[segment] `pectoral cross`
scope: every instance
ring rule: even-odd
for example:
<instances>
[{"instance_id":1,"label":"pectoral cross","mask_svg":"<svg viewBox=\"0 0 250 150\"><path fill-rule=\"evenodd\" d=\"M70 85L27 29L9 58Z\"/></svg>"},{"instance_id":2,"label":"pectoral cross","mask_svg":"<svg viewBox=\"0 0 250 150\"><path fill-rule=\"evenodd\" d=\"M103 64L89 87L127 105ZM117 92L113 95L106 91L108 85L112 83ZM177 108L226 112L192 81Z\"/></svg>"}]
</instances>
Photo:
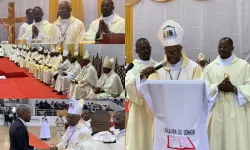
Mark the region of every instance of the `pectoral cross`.
<instances>
[{"instance_id":1,"label":"pectoral cross","mask_svg":"<svg viewBox=\"0 0 250 150\"><path fill-rule=\"evenodd\" d=\"M9 44L14 44L15 42L15 23L20 23L28 21L26 17L15 17L15 9L14 11L15 7L14 8L15 4L14 2L10 2L9 4L8 2L8 18L0 18L0 24L4 24L4 28L5 26L8 30L8 40Z\"/></svg>"}]
</instances>

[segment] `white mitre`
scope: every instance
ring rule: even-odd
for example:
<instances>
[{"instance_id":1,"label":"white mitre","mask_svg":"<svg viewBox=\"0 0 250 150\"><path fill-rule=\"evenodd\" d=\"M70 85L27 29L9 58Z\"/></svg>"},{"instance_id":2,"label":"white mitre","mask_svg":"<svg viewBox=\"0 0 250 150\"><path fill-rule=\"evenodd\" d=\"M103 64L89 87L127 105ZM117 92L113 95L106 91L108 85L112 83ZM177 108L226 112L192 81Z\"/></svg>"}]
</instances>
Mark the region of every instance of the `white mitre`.
<instances>
[{"instance_id":1,"label":"white mitre","mask_svg":"<svg viewBox=\"0 0 250 150\"><path fill-rule=\"evenodd\" d=\"M88 50L85 50L85 55L84 53L83 59L85 59L90 60L90 56Z\"/></svg>"},{"instance_id":2,"label":"white mitre","mask_svg":"<svg viewBox=\"0 0 250 150\"><path fill-rule=\"evenodd\" d=\"M198 62L205 60L206 60L206 58L204 54L202 53L201 53L198 55L198 59L197 57Z\"/></svg>"},{"instance_id":3,"label":"white mitre","mask_svg":"<svg viewBox=\"0 0 250 150\"><path fill-rule=\"evenodd\" d=\"M103 67L112 69L113 67L114 59L113 58L109 59L107 55L104 60L104 62Z\"/></svg>"},{"instance_id":4,"label":"white mitre","mask_svg":"<svg viewBox=\"0 0 250 150\"><path fill-rule=\"evenodd\" d=\"M84 100L77 100L79 101L75 100L70 100L70 102L68 112L70 114L81 115L83 106L84 104Z\"/></svg>"},{"instance_id":5,"label":"white mitre","mask_svg":"<svg viewBox=\"0 0 250 150\"><path fill-rule=\"evenodd\" d=\"M46 49L45 48L44 53L48 53L49 51L50 50Z\"/></svg>"},{"instance_id":6,"label":"white mitre","mask_svg":"<svg viewBox=\"0 0 250 150\"><path fill-rule=\"evenodd\" d=\"M171 46L180 45L182 44L184 32L182 28L179 24L172 20L168 20L159 28L158 33L158 38L163 46Z\"/></svg>"}]
</instances>

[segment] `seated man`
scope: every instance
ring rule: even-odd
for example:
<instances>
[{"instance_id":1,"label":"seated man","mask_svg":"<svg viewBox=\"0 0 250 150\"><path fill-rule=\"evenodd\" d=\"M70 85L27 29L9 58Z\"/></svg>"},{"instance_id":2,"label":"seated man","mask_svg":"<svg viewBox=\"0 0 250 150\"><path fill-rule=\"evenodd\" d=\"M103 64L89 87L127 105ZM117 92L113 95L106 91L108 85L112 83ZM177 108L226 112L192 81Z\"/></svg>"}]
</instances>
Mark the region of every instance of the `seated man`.
<instances>
[{"instance_id":1,"label":"seated man","mask_svg":"<svg viewBox=\"0 0 250 150\"><path fill-rule=\"evenodd\" d=\"M202 53L201 53L198 55L197 62L201 68L202 70L203 71L208 64L208 63L204 54Z\"/></svg>"},{"instance_id":2,"label":"seated man","mask_svg":"<svg viewBox=\"0 0 250 150\"><path fill-rule=\"evenodd\" d=\"M26 46L24 55L23 56L20 61L20 67L23 68L25 67L25 63L24 63L26 58L29 58L31 54L30 49L30 47L28 46Z\"/></svg>"},{"instance_id":3,"label":"seated man","mask_svg":"<svg viewBox=\"0 0 250 150\"><path fill-rule=\"evenodd\" d=\"M14 59L14 63L18 64L19 59L22 52L22 45L20 45L22 44L18 45L17 51L16 51Z\"/></svg>"},{"instance_id":4,"label":"seated man","mask_svg":"<svg viewBox=\"0 0 250 150\"><path fill-rule=\"evenodd\" d=\"M33 68L33 75L36 79L38 76L38 68L40 63L45 59L44 52L44 48L43 47L39 47L39 54L37 58L34 60L36 60Z\"/></svg>"},{"instance_id":5,"label":"seated man","mask_svg":"<svg viewBox=\"0 0 250 150\"><path fill-rule=\"evenodd\" d=\"M35 63L35 59L39 56L38 49L39 48L33 47L32 50L31 58L29 59L28 66L29 73L33 73L31 71L33 70L33 66Z\"/></svg>"},{"instance_id":6,"label":"seated man","mask_svg":"<svg viewBox=\"0 0 250 150\"><path fill-rule=\"evenodd\" d=\"M88 51L86 49L83 59L83 63L84 65L80 73L75 79L69 81L71 81L71 82L69 90L68 97L71 99L78 99L85 98L88 94L93 88L91 87L96 87L96 85L98 78L97 72L95 68L91 63L90 60L90 56Z\"/></svg>"},{"instance_id":7,"label":"seated man","mask_svg":"<svg viewBox=\"0 0 250 150\"><path fill-rule=\"evenodd\" d=\"M116 73L112 70L113 66L113 63L114 61L112 57L109 61L109 59L107 56L104 61L103 68L103 73L101 77L99 79L97 83L97 87L93 89L87 97L92 99L93 98L99 99L103 99L111 97L119 97L123 90L123 88L121 80L118 74Z\"/></svg>"},{"instance_id":8,"label":"seated man","mask_svg":"<svg viewBox=\"0 0 250 150\"><path fill-rule=\"evenodd\" d=\"M69 51L68 50L64 50L63 52L63 56L62 59L63 59L61 63L59 64L59 68L57 72L55 72L53 76L52 81L51 87L55 88L53 87L55 87L55 83L57 78L59 74L62 75L64 71L65 71L70 67L71 63L69 59L70 59L68 55L69 55ZM52 91L56 92L55 90Z\"/></svg>"},{"instance_id":9,"label":"seated man","mask_svg":"<svg viewBox=\"0 0 250 150\"><path fill-rule=\"evenodd\" d=\"M16 61L17 64L21 67L20 63L21 63L22 60L26 54L26 47L28 46L24 45L23 45L21 50L20 53L20 54L17 60Z\"/></svg>"},{"instance_id":10,"label":"seated man","mask_svg":"<svg viewBox=\"0 0 250 150\"><path fill-rule=\"evenodd\" d=\"M2 48L1 44L0 46L0 58L3 58L5 54L4 55L5 51L4 53L4 48Z\"/></svg>"},{"instance_id":11,"label":"seated man","mask_svg":"<svg viewBox=\"0 0 250 150\"><path fill-rule=\"evenodd\" d=\"M48 49L45 49L44 52L45 59L41 62L38 68L38 79L41 81L43 81L43 72L45 68L49 63L51 59L50 53L49 53Z\"/></svg>"},{"instance_id":12,"label":"seated man","mask_svg":"<svg viewBox=\"0 0 250 150\"><path fill-rule=\"evenodd\" d=\"M92 22L89 29L84 36L84 40L89 41L94 41L99 38L101 33L125 33L125 20L115 13L114 12L114 4L112 0L103 0L101 6L102 17Z\"/></svg>"},{"instance_id":13,"label":"seated man","mask_svg":"<svg viewBox=\"0 0 250 150\"><path fill-rule=\"evenodd\" d=\"M34 75L36 79L40 79L41 77L41 65L42 67L45 63L46 60L48 64L48 62L50 57L48 54L48 49L44 49L43 52L41 52L40 60L38 60L36 66L34 70Z\"/></svg>"},{"instance_id":14,"label":"seated man","mask_svg":"<svg viewBox=\"0 0 250 150\"><path fill-rule=\"evenodd\" d=\"M72 78L76 78L79 73L80 73L81 69L80 63L79 65L77 58L78 58L78 52L75 52L71 59L71 63L72 63L70 67L65 71L63 72L62 76L60 75L58 75L56 82L55 89L58 93L56 94L61 95L63 95L63 91L67 90L69 88L70 84L70 79Z\"/></svg>"},{"instance_id":15,"label":"seated man","mask_svg":"<svg viewBox=\"0 0 250 150\"><path fill-rule=\"evenodd\" d=\"M13 61L14 55L16 52L18 46L16 45L12 45L12 48L8 54L8 56L9 60Z\"/></svg>"},{"instance_id":16,"label":"seated man","mask_svg":"<svg viewBox=\"0 0 250 150\"><path fill-rule=\"evenodd\" d=\"M62 59L62 57L60 53L60 49L59 48L55 48L54 51L54 57L52 61L51 60L51 64L49 64L48 69L47 68L45 72L44 70L44 81L47 85L51 85L52 81L52 80L54 73L58 71L59 65L61 63Z\"/></svg>"},{"instance_id":17,"label":"seated man","mask_svg":"<svg viewBox=\"0 0 250 150\"><path fill-rule=\"evenodd\" d=\"M92 132L92 136L88 139L79 144L76 148L76 150L119 150L123 150L122 146L118 143L115 135L109 131L111 122L111 118L110 114L106 111L102 110L99 110L95 112L94 113L91 117L91 122Z\"/></svg>"}]
</instances>

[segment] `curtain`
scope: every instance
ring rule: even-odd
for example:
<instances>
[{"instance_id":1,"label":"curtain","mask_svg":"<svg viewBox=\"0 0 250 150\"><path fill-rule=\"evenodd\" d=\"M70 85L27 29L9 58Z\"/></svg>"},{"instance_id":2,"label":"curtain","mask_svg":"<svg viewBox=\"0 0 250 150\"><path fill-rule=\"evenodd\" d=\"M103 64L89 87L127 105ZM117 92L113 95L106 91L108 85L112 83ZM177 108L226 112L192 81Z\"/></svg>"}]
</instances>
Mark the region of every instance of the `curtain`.
<instances>
[{"instance_id":1,"label":"curtain","mask_svg":"<svg viewBox=\"0 0 250 150\"><path fill-rule=\"evenodd\" d=\"M133 6L126 6L125 11L126 9L125 20L126 18L125 27L125 33L126 31L125 37L126 35L125 42L125 49L126 63L131 63L133 60Z\"/></svg>"},{"instance_id":2,"label":"curtain","mask_svg":"<svg viewBox=\"0 0 250 150\"><path fill-rule=\"evenodd\" d=\"M82 21L84 20L84 16L83 11L84 13L83 9L85 7L81 5L83 4L82 0L72 0L71 3L72 11L72 15Z\"/></svg>"},{"instance_id":3,"label":"curtain","mask_svg":"<svg viewBox=\"0 0 250 150\"><path fill-rule=\"evenodd\" d=\"M59 0L49 0L49 22L52 23L56 21L56 18L59 4Z\"/></svg>"},{"instance_id":4,"label":"curtain","mask_svg":"<svg viewBox=\"0 0 250 150\"><path fill-rule=\"evenodd\" d=\"M201 1L195 0L177 0L166 3L158 3L151 0L146 1L142 1L133 7L134 16L133 25L133 43L135 43L137 39L143 37L148 39L152 47L152 58L158 61L162 60L164 53L163 47L158 40L157 33L160 26L167 20L172 19L181 25L184 30L184 34L183 47L185 52L191 60L196 60L199 53L201 52L205 54L207 59L215 59L218 55L218 51L217 49L219 40L224 37L230 37L234 42L234 52L238 57L245 58L250 54L249 49L250 45L248 41L250 37L250 4L249 0L222 0L218 1L202 0Z\"/></svg>"}]
</instances>

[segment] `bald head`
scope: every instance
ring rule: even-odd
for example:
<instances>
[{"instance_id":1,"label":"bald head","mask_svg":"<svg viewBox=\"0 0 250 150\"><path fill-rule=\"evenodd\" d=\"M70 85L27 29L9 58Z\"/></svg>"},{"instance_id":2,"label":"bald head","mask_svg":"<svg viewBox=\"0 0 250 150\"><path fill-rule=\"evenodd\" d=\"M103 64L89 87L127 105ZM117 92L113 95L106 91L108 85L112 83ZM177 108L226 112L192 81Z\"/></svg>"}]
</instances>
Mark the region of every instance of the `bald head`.
<instances>
[{"instance_id":1,"label":"bald head","mask_svg":"<svg viewBox=\"0 0 250 150\"><path fill-rule=\"evenodd\" d=\"M64 1L60 3L58 10L58 16L62 17L60 18L63 19L69 19L71 15L72 7L71 9L71 5L68 1Z\"/></svg>"},{"instance_id":2,"label":"bald head","mask_svg":"<svg viewBox=\"0 0 250 150\"><path fill-rule=\"evenodd\" d=\"M99 110L95 112L94 112L92 116L91 117L91 124L93 133L96 132L105 131L109 131L110 126L111 118L110 114L107 111L103 110Z\"/></svg>"},{"instance_id":3,"label":"bald head","mask_svg":"<svg viewBox=\"0 0 250 150\"><path fill-rule=\"evenodd\" d=\"M120 110L122 111L117 111L114 116L113 119L115 127L115 129L120 129L121 130L125 128L125 110Z\"/></svg>"},{"instance_id":4,"label":"bald head","mask_svg":"<svg viewBox=\"0 0 250 150\"><path fill-rule=\"evenodd\" d=\"M24 105L19 105L21 106L17 107L16 112L18 117L25 121L25 122L29 122L31 118L31 113L28 107Z\"/></svg>"}]
</instances>

